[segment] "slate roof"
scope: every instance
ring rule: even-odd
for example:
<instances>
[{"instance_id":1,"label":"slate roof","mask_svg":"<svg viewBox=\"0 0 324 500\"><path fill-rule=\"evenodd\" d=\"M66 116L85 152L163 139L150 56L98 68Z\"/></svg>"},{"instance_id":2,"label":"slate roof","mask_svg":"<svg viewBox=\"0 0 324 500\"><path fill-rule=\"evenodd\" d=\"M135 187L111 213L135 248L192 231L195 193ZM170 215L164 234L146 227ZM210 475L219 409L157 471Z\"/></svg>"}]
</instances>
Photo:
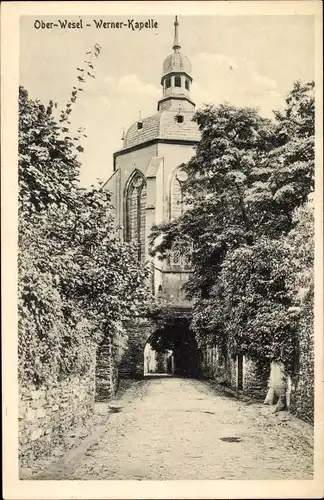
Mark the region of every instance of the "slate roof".
<instances>
[{"instance_id":1,"label":"slate roof","mask_svg":"<svg viewBox=\"0 0 324 500\"><path fill-rule=\"evenodd\" d=\"M138 129L137 122L132 124L126 133L123 145L123 149L124 149L147 142L154 139L168 139L198 141L200 140L200 133L197 124L191 120L195 112L189 111L181 111L181 114L185 117L183 123L178 123L176 119L177 111L164 110L142 120L143 125L141 129Z\"/></svg>"},{"instance_id":2,"label":"slate roof","mask_svg":"<svg viewBox=\"0 0 324 500\"><path fill-rule=\"evenodd\" d=\"M166 57L163 63L163 76L168 74L172 72L185 72L189 75L192 71L191 63L188 57L178 51L176 51L170 55Z\"/></svg>"}]
</instances>

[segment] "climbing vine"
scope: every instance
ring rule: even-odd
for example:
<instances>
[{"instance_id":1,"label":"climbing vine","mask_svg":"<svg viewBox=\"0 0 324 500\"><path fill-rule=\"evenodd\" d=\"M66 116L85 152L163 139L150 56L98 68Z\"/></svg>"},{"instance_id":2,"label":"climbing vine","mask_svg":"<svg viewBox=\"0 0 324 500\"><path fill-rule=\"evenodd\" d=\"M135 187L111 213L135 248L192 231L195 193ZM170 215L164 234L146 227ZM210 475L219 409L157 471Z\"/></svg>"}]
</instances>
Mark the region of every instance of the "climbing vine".
<instances>
[{"instance_id":1,"label":"climbing vine","mask_svg":"<svg viewBox=\"0 0 324 500\"><path fill-rule=\"evenodd\" d=\"M70 99L58 119L54 117L55 104L51 101L47 107L37 100L30 99L27 90L20 86L19 93L19 253L18 257L19 287L19 377L22 384L32 383L38 385L63 378L72 373L83 374L91 364L96 345L108 337L116 343L122 344L123 322L145 313L147 294L146 284L147 272L137 261L135 249L130 245L120 242L115 227L109 193L100 187L84 189L79 186L80 161L79 154L83 152L82 141L84 127L79 128L76 135L72 134L71 111L88 78L88 83L94 76L93 59L99 56L100 47L96 45L88 55L85 68L78 68L78 84L72 90Z\"/></svg>"}]
</instances>

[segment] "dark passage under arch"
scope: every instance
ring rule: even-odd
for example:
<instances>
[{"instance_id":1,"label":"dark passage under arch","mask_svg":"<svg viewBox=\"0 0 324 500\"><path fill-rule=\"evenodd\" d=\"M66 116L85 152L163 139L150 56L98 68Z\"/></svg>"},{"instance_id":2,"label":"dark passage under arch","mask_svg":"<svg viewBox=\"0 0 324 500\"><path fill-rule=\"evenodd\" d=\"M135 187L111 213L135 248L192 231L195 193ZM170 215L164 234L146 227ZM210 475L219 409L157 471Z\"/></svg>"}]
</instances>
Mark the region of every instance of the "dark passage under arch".
<instances>
[{"instance_id":1,"label":"dark passage under arch","mask_svg":"<svg viewBox=\"0 0 324 500\"><path fill-rule=\"evenodd\" d=\"M179 376L195 377L200 377L200 357L196 339L194 334L190 328L190 323L188 315L177 312L173 313L168 312L166 315L161 314L155 318L156 328L154 332L151 336L148 341L152 349L158 353L172 353L174 366L173 365L174 375Z\"/></svg>"}]
</instances>

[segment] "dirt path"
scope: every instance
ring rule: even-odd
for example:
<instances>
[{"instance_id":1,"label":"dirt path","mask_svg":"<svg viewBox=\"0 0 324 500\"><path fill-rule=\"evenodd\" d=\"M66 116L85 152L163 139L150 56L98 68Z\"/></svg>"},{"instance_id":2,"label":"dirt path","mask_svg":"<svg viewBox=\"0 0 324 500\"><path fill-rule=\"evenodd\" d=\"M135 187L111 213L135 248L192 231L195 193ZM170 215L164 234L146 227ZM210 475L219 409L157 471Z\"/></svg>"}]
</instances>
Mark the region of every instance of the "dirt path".
<instances>
[{"instance_id":1,"label":"dirt path","mask_svg":"<svg viewBox=\"0 0 324 500\"><path fill-rule=\"evenodd\" d=\"M122 398L123 410L119 413L109 414L100 429L96 428L89 448L84 447L74 450L68 461L61 461L59 466L53 466L45 475L47 479L67 479L90 480L106 479L117 480L232 479L312 479L312 427L284 412L272 414L270 408L259 404L249 404L216 394L207 383L195 380L172 378L162 378L137 382L126 391ZM106 411L106 406L100 409Z\"/></svg>"}]
</instances>

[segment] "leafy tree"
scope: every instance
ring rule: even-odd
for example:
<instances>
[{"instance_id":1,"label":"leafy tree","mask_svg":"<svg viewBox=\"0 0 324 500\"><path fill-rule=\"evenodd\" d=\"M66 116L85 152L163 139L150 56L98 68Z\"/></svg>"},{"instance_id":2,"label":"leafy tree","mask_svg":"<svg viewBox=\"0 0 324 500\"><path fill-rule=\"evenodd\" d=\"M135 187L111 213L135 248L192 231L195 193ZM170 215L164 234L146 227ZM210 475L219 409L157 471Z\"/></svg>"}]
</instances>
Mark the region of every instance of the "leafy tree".
<instances>
[{"instance_id":1,"label":"leafy tree","mask_svg":"<svg viewBox=\"0 0 324 500\"><path fill-rule=\"evenodd\" d=\"M291 300L291 307L289 312L296 324L296 348L298 353L294 376L299 398L295 398L294 412L308 421L313 421L314 415L314 206L311 198L295 210L293 215L294 229L283 239L287 249L286 254L282 256L281 265L285 270L287 278L287 286Z\"/></svg>"},{"instance_id":2,"label":"leafy tree","mask_svg":"<svg viewBox=\"0 0 324 500\"><path fill-rule=\"evenodd\" d=\"M283 233L287 233L295 225L292 219L295 208L305 203L309 194L314 188L314 147L315 125L314 115L315 111L314 82L303 84L296 82L293 89L287 96L285 110L274 112L276 120L274 131L275 141L275 147L270 151L265 160L255 170L255 177L253 185L245 201L254 208L256 220L263 232L272 237L279 237Z\"/></svg>"},{"instance_id":3,"label":"leafy tree","mask_svg":"<svg viewBox=\"0 0 324 500\"><path fill-rule=\"evenodd\" d=\"M109 337L115 344L123 331L123 322L145 313L148 293L146 284L148 272L137 261L136 248L119 240L114 223L110 202L110 193L100 188L81 189L78 182L81 164L77 155L83 149L79 144L84 129L79 129L78 136L70 137L69 120L72 107L85 80L83 75L58 120L54 118L55 105L51 103L47 107L38 101L30 99L26 90L21 87L19 93L19 251L18 260L19 282L19 375L22 382L39 384L63 377L71 373L82 373L89 367L95 346ZM99 54L96 47L93 55ZM79 73L86 71L79 67Z\"/></svg>"},{"instance_id":4,"label":"leafy tree","mask_svg":"<svg viewBox=\"0 0 324 500\"><path fill-rule=\"evenodd\" d=\"M266 156L272 145L273 138L270 121L260 117L256 110L245 108L235 108L227 104L216 107L210 106L197 112L195 117L202 135L194 157L187 164L188 180L184 186L184 194L188 210L178 219L153 229L151 240L153 246L157 236L163 235L162 242L152 251L165 257L176 239L181 237L183 246L187 245L188 239L193 242L193 276L189 283L188 290L189 295L207 298L219 272L221 263L229 249L236 248L241 244L253 244L254 235L251 217L253 211L245 203L246 192L253 181L254 169L256 163Z\"/></svg>"},{"instance_id":5,"label":"leafy tree","mask_svg":"<svg viewBox=\"0 0 324 500\"><path fill-rule=\"evenodd\" d=\"M281 264L290 253L284 238L296 225L294 217L295 209L305 202L314 185L314 85L297 82L287 98L285 110L275 113L275 122L261 118L255 109L235 108L227 104L216 107L210 106L198 111L194 118L200 127L201 137L195 155L187 165L188 179L183 188L187 211L177 219L154 228L151 237L151 252L164 259L175 244L184 249L191 243L193 247L191 277L186 287L187 295L193 299L193 313L192 326L200 344L215 344L232 354L242 353L259 360L282 360L290 370L295 357L297 332L295 318L287 313L292 303L287 268Z\"/></svg>"}]
</instances>

